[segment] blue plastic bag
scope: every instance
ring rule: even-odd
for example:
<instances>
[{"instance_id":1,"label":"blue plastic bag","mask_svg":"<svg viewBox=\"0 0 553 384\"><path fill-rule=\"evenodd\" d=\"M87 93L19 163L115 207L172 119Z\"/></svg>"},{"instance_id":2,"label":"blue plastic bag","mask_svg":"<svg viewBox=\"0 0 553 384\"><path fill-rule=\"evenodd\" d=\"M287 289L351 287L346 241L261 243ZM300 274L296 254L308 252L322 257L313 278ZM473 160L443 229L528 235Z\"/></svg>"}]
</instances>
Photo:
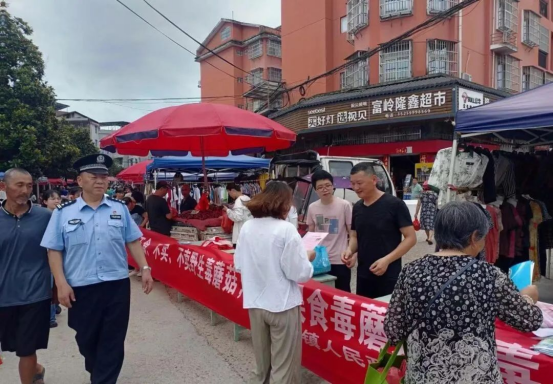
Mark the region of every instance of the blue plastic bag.
<instances>
[{"instance_id":1,"label":"blue plastic bag","mask_svg":"<svg viewBox=\"0 0 553 384\"><path fill-rule=\"evenodd\" d=\"M314 261L312 262L314 270L313 276L327 273L331 270L331 266L327 250L325 246L319 246L321 245L315 247L316 257Z\"/></svg>"}]
</instances>

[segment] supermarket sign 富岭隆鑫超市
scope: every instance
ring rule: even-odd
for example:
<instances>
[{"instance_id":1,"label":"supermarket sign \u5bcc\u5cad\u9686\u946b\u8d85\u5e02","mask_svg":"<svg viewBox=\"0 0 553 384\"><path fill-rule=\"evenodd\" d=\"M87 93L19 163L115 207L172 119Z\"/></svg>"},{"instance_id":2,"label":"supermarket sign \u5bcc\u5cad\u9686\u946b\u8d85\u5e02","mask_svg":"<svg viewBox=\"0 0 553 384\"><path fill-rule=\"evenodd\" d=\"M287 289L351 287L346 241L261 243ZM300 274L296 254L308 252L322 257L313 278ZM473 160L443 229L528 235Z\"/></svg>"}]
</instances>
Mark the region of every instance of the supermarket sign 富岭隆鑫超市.
<instances>
[{"instance_id":1,"label":"supermarket sign \u5bcc\u5cad\u9686\u946b\u8d85\u5e02","mask_svg":"<svg viewBox=\"0 0 553 384\"><path fill-rule=\"evenodd\" d=\"M307 128L314 128L325 127L349 124L359 124L370 121L380 121L405 118L452 113L452 89L429 91L374 98L355 102L341 103L314 109L307 111Z\"/></svg>"}]
</instances>

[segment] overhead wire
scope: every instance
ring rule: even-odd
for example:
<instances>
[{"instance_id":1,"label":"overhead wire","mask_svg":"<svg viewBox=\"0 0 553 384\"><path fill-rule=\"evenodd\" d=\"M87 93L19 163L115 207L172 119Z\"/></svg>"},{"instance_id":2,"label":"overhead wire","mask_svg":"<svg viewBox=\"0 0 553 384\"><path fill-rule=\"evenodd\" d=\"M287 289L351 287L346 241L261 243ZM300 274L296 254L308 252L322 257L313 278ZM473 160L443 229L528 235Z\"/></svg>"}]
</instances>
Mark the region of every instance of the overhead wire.
<instances>
[{"instance_id":1,"label":"overhead wire","mask_svg":"<svg viewBox=\"0 0 553 384\"><path fill-rule=\"evenodd\" d=\"M196 54L176 41L149 22L125 4L120 0L115 0L133 14L159 33L161 34L178 46L186 51L196 57ZM239 79L238 78L218 67L206 60L206 64L207 64L221 72L235 79Z\"/></svg>"},{"instance_id":2,"label":"overhead wire","mask_svg":"<svg viewBox=\"0 0 553 384\"><path fill-rule=\"evenodd\" d=\"M286 88L284 92L288 92L300 88L306 89L303 87L320 79L331 75L351 65L369 58L377 53L390 47L421 31L432 27L439 22L456 14L461 10L481 0L465 0L449 8L449 9L434 16L404 33L396 37L361 55L357 58L349 61L341 65L321 74L307 80L290 88Z\"/></svg>"},{"instance_id":3,"label":"overhead wire","mask_svg":"<svg viewBox=\"0 0 553 384\"><path fill-rule=\"evenodd\" d=\"M251 73L239 67L218 54L196 39L176 24L165 15L153 6L146 0L143 0L148 6L162 17L172 25L184 34L209 52L228 64L237 69L247 74L251 75Z\"/></svg>"}]
</instances>

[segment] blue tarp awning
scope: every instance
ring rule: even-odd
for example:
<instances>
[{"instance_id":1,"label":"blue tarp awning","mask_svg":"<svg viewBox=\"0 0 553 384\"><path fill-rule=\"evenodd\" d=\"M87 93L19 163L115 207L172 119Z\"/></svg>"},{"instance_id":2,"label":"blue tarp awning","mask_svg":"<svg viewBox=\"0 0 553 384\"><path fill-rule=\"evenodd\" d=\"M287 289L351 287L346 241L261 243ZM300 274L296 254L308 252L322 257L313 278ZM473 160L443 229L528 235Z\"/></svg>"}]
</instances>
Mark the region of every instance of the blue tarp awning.
<instances>
[{"instance_id":1,"label":"blue tarp awning","mask_svg":"<svg viewBox=\"0 0 553 384\"><path fill-rule=\"evenodd\" d=\"M473 136L487 134L492 134L496 137L508 141L512 140L528 142L531 146L553 141L553 82L526 92L508 98L475 108L457 112L455 131L463 136Z\"/></svg>"},{"instance_id":2,"label":"blue tarp awning","mask_svg":"<svg viewBox=\"0 0 553 384\"><path fill-rule=\"evenodd\" d=\"M206 169L211 170L244 170L268 168L271 160L267 159L256 158L244 155L237 156L217 157L205 157ZM151 172L155 170L190 171L200 172L202 169L202 158L190 156L178 157L173 157L170 156L161 158L154 158L151 164L147 165L147 171Z\"/></svg>"}]
</instances>

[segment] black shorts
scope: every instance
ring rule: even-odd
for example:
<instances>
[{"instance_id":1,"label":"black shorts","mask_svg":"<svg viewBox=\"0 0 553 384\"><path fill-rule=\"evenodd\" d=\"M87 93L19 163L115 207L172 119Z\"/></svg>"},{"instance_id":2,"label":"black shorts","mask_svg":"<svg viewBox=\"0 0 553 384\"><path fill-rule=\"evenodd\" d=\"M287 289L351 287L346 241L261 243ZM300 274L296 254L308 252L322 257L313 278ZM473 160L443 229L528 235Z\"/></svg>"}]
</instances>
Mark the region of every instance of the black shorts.
<instances>
[{"instance_id":1,"label":"black shorts","mask_svg":"<svg viewBox=\"0 0 553 384\"><path fill-rule=\"evenodd\" d=\"M0 307L0 350L8 352L15 352L18 357L33 356L38 349L47 349L50 329L50 319L51 299L47 299L39 302L24 305L7 307Z\"/></svg>"}]
</instances>

